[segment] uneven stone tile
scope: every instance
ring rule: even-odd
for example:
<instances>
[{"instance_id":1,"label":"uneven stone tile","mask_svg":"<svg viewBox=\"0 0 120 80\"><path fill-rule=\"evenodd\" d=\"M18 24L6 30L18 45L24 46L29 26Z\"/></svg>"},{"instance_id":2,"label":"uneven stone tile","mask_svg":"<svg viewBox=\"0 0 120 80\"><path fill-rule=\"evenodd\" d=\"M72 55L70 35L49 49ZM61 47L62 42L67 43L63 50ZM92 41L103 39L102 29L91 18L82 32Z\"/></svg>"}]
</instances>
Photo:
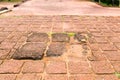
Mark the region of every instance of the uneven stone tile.
<instances>
[{"instance_id":1,"label":"uneven stone tile","mask_svg":"<svg viewBox=\"0 0 120 80\"><path fill-rule=\"evenodd\" d=\"M76 39L80 42L82 43L86 43L87 40L86 36L81 34L82 33L76 33L74 37Z\"/></svg>"},{"instance_id":2,"label":"uneven stone tile","mask_svg":"<svg viewBox=\"0 0 120 80\"><path fill-rule=\"evenodd\" d=\"M10 43L12 42L2 42L0 45L0 49L12 49L15 45L15 43L14 42Z\"/></svg>"},{"instance_id":3,"label":"uneven stone tile","mask_svg":"<svg viewBox=\"0 0 120 80\"><path fill-rule=\"evenodd\" d=\"M0 37L0 43L6 38L4 37Z\"/></svg>"},{"instance_id":4,"label":"uneven stone tile","mask_svg":"<svg viewBox=\"0 0 120 80\"><path fill-rule=\"evenodd\" d=\"M66 49L66 45L63 43L51 43L49 47L49 49L48 49L46 54L48 55L46 56L60 56L64 53Z\"/></svg>"},{"instance_id":5,"label":"uneven stone tile","mask_svg":"<svg viewBox=\"0 0 120 80\"><path fill-rule=\"evenodd\" d=\"M17 59L41 59L43 57L44 53L45 50L47 45L44 43L27 43L24 45L15 52L12 58Z\"/></svg>"},{"instance_id":6,"label":"uneven stone tile","mask_svg":"<svg viewBox=\"0 0 120 80\"><path fill-rule=\"evenodd\" d=\"M0 80L15 80L16 76L17 75L9 74L0 74Z\"/></svg>"},{"instance_id":7,"label":"uneven stone tile","mask_svg":"<svg viewBox=\"0 0 120 80\"><path fill-rule=\"evenodd\" d=\"M0 66L2 62L2 61L1 59L0 62Z\"/></svg>"},{"instance_id":8,"label":"uneven stone tile","mask_svg":"<svg viewBox=\"0 0 120 80\"><path fill-rule=\"evenodd\" d=\"M44 63L40 61L27 61L29 62L25 62L23 67L23 71L21 72L26 73L42 73L44 70Z\"/></svg>"},{"instance_id":9,"label":"uneven stone tile","mask_svg":"<svg viewBox=\"0 0 120 80\"><path fill-rule=\"evenodd\" d=\"M69 77L69 80L95 80L95 76L91 74L80 74L78 75L73 75Z\"/></svg>"},{"instance_id":10,"label":"uneven stone tile","mask_svg":"<svg viewBox=\"0 0 120 80\"><path fill-rule=\"evenodd\" d=\"M16 80L42 80L42 79L41 75L33 74L20 74L22 75L18 75Z\"/></svg>"},{"instance_id":11,"label":"uneven stone tile","mask_svg":"<svg viewBox=\"0 0 120 80\"><path fill-rule=\"evenodd\" d=\"M0 50L0 59L5 59L9 53L11 51L9 50Z\"/></svg>"},{"instance_id":12,"label":"uneven stone tile","mask_svg":"<svg viewBox=\"0 0 120 80\"><path fill-rule=\"evenodd\" d=\"M69 61L73 61L77 62L82 61L87 61L87 58L83 56L79 57L69 56L67 56Z\"/></svg>"},{"instance_id":13,"label":"uneven stone tile","mask_svg":"<svg viewBox=\"0 0 120 80\"><path fill-rule=\"evenodd\" d=\"M119 80L116 75L115 77L115 74L111 75L113 74L109 75L105 74L107 75L96 75L96 79L94 80Z\"/></svg>"},{"instance_id":14,"label":"uneven stone tile","mask_svg":"<svg viewBox=\"0 0 120 80\"><path fill-rule=\"evenodd\" d=\"M86 61L83 61L79 62L69 62L68 65L69 73L72 74L78 74L85 73L83 74L87 73L91 73L92 71L89 66L88 62Z\"/></svg>"},{"instance_id":15,"label":"uneven stone tile","mask_svg":"<svg viewBox=\"0 0 120 80\"><path fill-rule=\"evenodd\" d=\"M88 42L91 44L97 43L96 42L95 38L88 38Z\"/></svg>"},{"instance_id":16,"label":"uneven stone tile","mask_svg":"<svg viewBox=\"0 0 120 80\"><path fill-rule=\"evenodd\" d=\"M93 71L97 74L105 74L114 73L115 72L112 66L109 62L105 61L92 61L91 63L90 61Z\"/></svg>"},{"instance_id":17,"label":"uneven stone tile","mask_svg":"<svg viewBox=\"0 0 120 80\"><path fill-rule=\"evenodd\" d=\"M100 29L96 28L89 28L88 30L91 32L97 33L101 32Z\"/></svg>"},{"instance_id":18,"label":"uneven stone tile","mask_svg":"<svg viewBox=\"0 0 120 80\"><path fill-rule=\"evenodd\" d=\"M106 37L95 37L96 42L99 43L108 43L107 39L104 38Z\"/></svg>"},{"instance_id":19,"label":"uneven stone tile","mask_svg":"<svg viewBox=\"0 0 120 80\"><path fill-rule=\"evenodd\" d=\"M95 61L106 61L107 60L104 54L101 53L103 52L97 51L93 51L92 54L95 58Z\"/></svg>"},{"instance_id":20,"label":"uneven stone tile","mask_svg":"<svg viewBox=\"0 0 120 80\"><path fill-rule=\"evenodd\" d=\"M49 61L46 67L46 72L49 74L63 74L67 73L67 70L66 63L62 61L51 61L50 63Z\"/></svg>"},{"instance_id":21,"label":"uneven stone tile","mask_svg":"<svg viewBox=\"0 0 120 80\"><path fill-rule=\"evenodd\" d=\"M63 33L55 33L53 34L52 35L52 41L55 42L69 42L70 38L68 35L69 34Z\"/></svg>"},{"instance_id":22,"label":"uneven stone tile","mask_svg":"<svg viewBox=\"0 0 120 80\"><path fill-rule=\"evenodd\" d=\"M104 51L116 51L118 49L114 46L116 45L108 44L99 44L100 48Z\"/></svg>"},{"instance_id":23,"label":"uneven stone tile","mask_svg":"<svg viewBox=\"0 0 120 80\"><path fill-rule=\"evenodd\" d=\"M113 66L116 72L120 72L120 61L111 61L111 63Z\"/></svg>"},{"instance_id":24,"label":"uneven stone tile","mask_svg":"<svg viewBox=\"0 0 120 80\"><path fill-rule=\"evenodd\" d=\"M7 74L11 74L11 73L15 74L20 72L21 67L23 63L22 61L10 60L6 61L4 61L0 66L0 73Z\"/></svg>"},{"instance_id":25,"label":"uneven stone tile","mask_svg":"<svg viewBox=\"0 0 120 80\"><path fill-rule=\"evenodd\" d=\"M11 32L0 32L0 37L7 37L10 33Z\"/></svg>"},{"instance_id":26,"label":"uneven stone tile","mask_svg":"<svg viewBox=\"0 0 120 80\"><path fill-rule=\"evenodd\" d=\"M119 43L120 42L120 38L118 37L108 37L109 40L114 43L114 42L117 43L118 42Z\"/></svg>"},{"instance_id":27,"label":"uneven stone tile","mask_svg":"<svg viewBox=\"0 0 120 80\"><path fill-rule=\"evenodd\" d=\"M104 51L103 54L111 61L120 61L120 52L114 51Z\"/></svg>"},{"instance_id":28,"label":"uneven stone tile","mask_svg":"<svg viewBox=\"0 0 120 80\"><path fill-rule=\"evenodd\" d=\"M117 48L120 49L120 43L114 43Z\"/></svg>"},{"instance_id":29,"label":"uneven stone tile","mask_svg":"<svg viewBox=\"0 0 120 80\"><path fill-rule=\"evenodd\" d=\"M48 42L49 41L49 37L47 33L37 33L33 32L32 35L29 36L27 40L27 42Z\"/></svg>"},{"instance_id":30,"label":"uneven stone tile","mask_svg":"<svg viewBox=\"0 0 120 80\"><path fill-rule=\"evenodd\" d=\"M67 56L70 61L75 61L73 60L78 61L83 61L87 60L86 55L88 53L83 53L84 51L83 46L79 44L72 44L74 45L70 45L69 50L68 48ZM84 48L85 48L85 47L84 46ZM87 50L86 49L86 51L87 51Z\"/></svg>"},{"instance_id":31,"label":"uneven stone tile","mask_svg":"<svg viewBox=\"0 0 120 80\"><path fill-rule=\"evenodd\" d=\"M92 36L97 37L102 37L105 36L101 33L96 33L92 32Z\"/></svg>"},{"instance_id":32,"label":"uneven stone tile","mask_svg":"<svg viewBox=\"0 0 120 80\"><path fill-rule=\"evenodd\" d=\"M99 45L97 44L89 44L90 49L93 51L99 51L100 49Z\"/></svg>"},{"instance_id":33,"label":"uneven stone tile","mask_svg":"<svg viewBox=\"0 0 120 80\"><path fill-rule=\"evenodd\" d=\"M62 75L46 75L44 80L59 80L57 79L62 80L68 80L67 77L68 76Z\"/></svg>"}]
</instances>

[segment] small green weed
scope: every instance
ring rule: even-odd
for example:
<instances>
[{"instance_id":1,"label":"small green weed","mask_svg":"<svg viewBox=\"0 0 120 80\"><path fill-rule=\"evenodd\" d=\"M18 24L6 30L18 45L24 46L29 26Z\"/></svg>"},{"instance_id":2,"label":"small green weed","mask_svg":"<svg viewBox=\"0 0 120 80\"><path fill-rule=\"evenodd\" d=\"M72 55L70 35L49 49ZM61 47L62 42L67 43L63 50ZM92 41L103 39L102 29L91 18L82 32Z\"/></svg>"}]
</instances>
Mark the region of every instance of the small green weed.
<instances>
[{"instance_id":1,"label":"small green weed","mask_svg":"<svg viewBox=\"0 0 120 80\"><path fill-rule=\"evenodd\" d=\"M67 33L69 37L75 36L75 33Z\"/></svg>"},{"instance_id":2,"label":"small green weed","mask_svg":"<svg viewBox=\"0 0 120 80\"><path fill-rule=\"evenodd\" d=\"M120 80L120 73L116 72L115 74Z\"/></svg>"}]
</instances>

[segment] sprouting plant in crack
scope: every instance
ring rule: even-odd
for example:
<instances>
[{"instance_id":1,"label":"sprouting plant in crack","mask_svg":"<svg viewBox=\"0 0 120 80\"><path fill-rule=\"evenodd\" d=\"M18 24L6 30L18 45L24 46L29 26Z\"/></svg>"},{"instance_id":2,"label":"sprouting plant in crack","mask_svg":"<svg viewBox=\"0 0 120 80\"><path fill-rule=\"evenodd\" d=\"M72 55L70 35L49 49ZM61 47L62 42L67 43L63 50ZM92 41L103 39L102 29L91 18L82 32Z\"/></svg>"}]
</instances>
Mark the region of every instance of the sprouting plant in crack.
<instances>
[{"instance_id":1,"label":"sprouting plant in crack","mask_svg":"<svg viewBox=\"0 0 120 80\"><path fill-rule=\"evenodd\" d=\"M120 79L120 73L116 72L115 71L115 75Z\"/></svg>"},{"instance_id":2,"label":"sprouting plant in crack","mask_svg":"<svg viewBox=\"0 0 120 80\"><path fill-rule=\"evenodd\" d=\"M75 33L73 32L69 33L67 33L69 37L71 37L75 36Z\"/></svg>"},{"instance_id":3,"label":"sprouting plant in crack","mask_svg":"<svg viewBox=\"0 0 120 80\"><path fill-rule=\"evenodd\" d=\"M50 32L48 33L47 33L50 38L51 36L53 33L54 32Z\"/></svg>"}]
</instances>

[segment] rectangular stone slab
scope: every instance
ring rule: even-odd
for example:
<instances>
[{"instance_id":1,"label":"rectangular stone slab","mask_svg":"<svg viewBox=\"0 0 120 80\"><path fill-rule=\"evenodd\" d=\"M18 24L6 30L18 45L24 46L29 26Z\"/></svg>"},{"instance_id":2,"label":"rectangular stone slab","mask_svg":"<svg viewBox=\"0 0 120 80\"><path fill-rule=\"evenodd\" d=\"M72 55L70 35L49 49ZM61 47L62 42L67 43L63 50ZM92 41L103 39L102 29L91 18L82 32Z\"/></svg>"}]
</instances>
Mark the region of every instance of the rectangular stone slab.
<instances>
[{"instance_id":1,"label":"rectangular stone slab","mask_svg":"<svg viewBox=\"0 0 120 80\"><path fill-rule=\"evenodd\" d=\"M48 34L46 33L40 33L34 32L28 37L27 42L46 42L50 41L49 38Z\"/></svg>"},{"instance_id":2,"label":"rectangular stone slab","mask_svg":"<svg viewBox=\"0 0 120 80\"><path fill-rule=\"evenodd\" d=\"M16 51L12 57L12 58L17 59L42 59L44 54L44 52L46 49L47 45L44 43L27 43L24 45Z\"/></svg>"},{"instance_id":3,"label":"rectangular stone slab","mask_svg":"<svg viewBox=\"0 0 120 80\"><path fill-rule=\"evenodd\" d=\"M69 42L70 40L70 36L69 38L68 34L64 33L56 33L52 34L52 41L55 42Z\"/></svg>"},{"instance_id":4,"label":"rectangular stone slab","mask_svg":"<svg viewBox=\"0 0 120 80\"><path fill-rule=\"evenodd\" d=\"M46 55L49 56L60 56L64 53L66 49L65 50L66 46L64 43L51 43L48 50L47 51Z\"/></svg>"}]
</instances>

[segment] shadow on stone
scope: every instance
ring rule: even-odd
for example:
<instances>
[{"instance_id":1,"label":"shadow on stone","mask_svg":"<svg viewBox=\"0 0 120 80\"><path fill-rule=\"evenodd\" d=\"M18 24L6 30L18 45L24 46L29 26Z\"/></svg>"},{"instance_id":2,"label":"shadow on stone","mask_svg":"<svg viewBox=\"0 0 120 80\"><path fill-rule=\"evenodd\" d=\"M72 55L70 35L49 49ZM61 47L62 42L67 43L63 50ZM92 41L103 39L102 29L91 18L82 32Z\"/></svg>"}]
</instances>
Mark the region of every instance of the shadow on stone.
<instances>
[{"instance_id":1,"label":"shadow on stone","mask_svg":"<svg viewBox=\"0 0 120 80\"><path fill-rule=\"evenodd\" d=\"M9 9L6 7L2 7L1 6L0 11L7 10Z\"/></svg>"}]
</instances>

